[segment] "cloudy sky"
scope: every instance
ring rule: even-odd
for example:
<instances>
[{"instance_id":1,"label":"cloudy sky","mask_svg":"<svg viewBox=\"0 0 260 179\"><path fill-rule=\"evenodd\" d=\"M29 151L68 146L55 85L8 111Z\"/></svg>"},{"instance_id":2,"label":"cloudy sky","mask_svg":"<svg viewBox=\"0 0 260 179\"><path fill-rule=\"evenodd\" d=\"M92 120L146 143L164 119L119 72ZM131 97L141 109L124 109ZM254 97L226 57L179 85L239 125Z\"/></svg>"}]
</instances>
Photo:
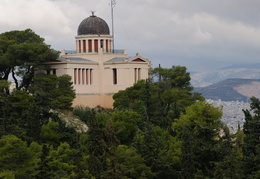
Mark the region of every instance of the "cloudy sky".
<instances>
[{"instance_id":1,"label":"cloudy sky","mask_svg":"<svg viewBox=\"0 0 260 179\"><path fill-rule=\"evenodd\" d=\"M129 56L133 56L137 53L153 62L154 66L170 67L173 65L180 65L185 66L191 71L209 71L235 64L260 63L260 0L116 0L116 4L114 9L115 49L126 49ZM96 15L102 18L107 22L111 29L111 21L110 0L0 0L0 33L13 30L23 30L29 27L45 39L47 44L50 44L53 49L60 50L64 49L71 50L75 49L75 38L78 26L83 19L91 15L91 11L95 11Z\"/></svg>"}]
</instances>

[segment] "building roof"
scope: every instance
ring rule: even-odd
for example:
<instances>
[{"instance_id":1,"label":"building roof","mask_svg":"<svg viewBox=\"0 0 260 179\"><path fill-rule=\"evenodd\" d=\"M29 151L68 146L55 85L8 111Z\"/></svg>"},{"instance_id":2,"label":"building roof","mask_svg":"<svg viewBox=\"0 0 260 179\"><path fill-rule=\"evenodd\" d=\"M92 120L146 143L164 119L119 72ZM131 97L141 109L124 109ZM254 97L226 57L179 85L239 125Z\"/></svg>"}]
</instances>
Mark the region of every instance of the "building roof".
<instances>
[{"instance_id":1,"label":"building roof","mask_svg":"<svg viewBox=\"0 0 260 179\"><path fill-rule=\"evenodd\" d=\"M116 62L125 62L126 58L127 57L116 57L114 58L113 58L105 62L111 63Z\"/></svg>"},{"instance_id":2,"label":"building roof","mask_svg":"<svg viewBox=\"0 0 260 179\"><path fill-rule=\"evenodd\" d=\"M93 63L97 63L91 60L86 59L78 57L68 57L60 56L62 57L58 57L60 58L58 59L65 60L72 62L84 62Z\"/></svg>"},{"instance_id":3,"label":"building roof","mask_svg":"<svg viewBox=\"0 0 260 179\"><path fill-rule=\"evenodd\" d=\"M147 63L151 65L151 62L149 60L139 56L140 55L133 57L115 57L105 62L105 64L110 63Z\"/></svg>"},{"instance_id":4,"label":"building roof","mask_svg":"<svg viewBox=\"0 0 260 179\"><path fill-rule=\"evenodd\" d=\"M110 33L108 25L104 20L98 17L93 14L93 15L83 20L80 24L78 28L78 35L109 35Z\"/></svg>"}]
</instances>

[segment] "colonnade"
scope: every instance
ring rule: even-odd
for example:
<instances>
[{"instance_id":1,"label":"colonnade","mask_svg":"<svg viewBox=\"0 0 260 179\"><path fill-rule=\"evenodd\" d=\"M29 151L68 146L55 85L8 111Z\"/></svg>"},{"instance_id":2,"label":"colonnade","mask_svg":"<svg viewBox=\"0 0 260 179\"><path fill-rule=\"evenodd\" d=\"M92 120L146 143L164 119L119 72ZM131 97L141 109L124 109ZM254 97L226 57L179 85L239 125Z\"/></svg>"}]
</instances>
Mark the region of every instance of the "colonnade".
<instances>
[{"instance_id":1,"label":"colonnade","mask_svg":"<svg viewBox=\"0 0 260 179\"><path fill-rule=\"evenodd\" d=\"M93 69L78 68L74 68L74 84L77 85L92 85L93 83Z\"/></svg>"},{"instance_id":2,"label":"colonnade","mask_svg":"<svg viewBox=\"0 0 260 179\"><path fill-rule=\"evenodd\" d=\"M78 53L99 53L100 48L104 53L111 53L112 51L112 40L110 39L79 39L81 40L76 40L77 52Z\"/></svg>"}]
</instances>

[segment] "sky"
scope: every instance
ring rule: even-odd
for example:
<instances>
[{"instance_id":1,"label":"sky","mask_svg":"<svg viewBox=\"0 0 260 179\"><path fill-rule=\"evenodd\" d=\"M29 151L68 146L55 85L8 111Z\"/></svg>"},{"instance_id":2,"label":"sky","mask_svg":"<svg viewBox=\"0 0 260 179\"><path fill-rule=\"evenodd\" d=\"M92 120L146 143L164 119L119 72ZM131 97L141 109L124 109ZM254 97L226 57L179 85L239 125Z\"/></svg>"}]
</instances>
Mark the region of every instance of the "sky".
<instances>
[{"instance_id":1,"label":"sky","mask_svg":"<svg viewBox=\"0 0 260 179\"><path fill-rule=\"evenodd\" d=\"M143 57L152 61L154 67L160 65L165 68L169 68L173 65L177 65L186 66L189 71L196 71L198 72L216 70L224 67L236 64L243 64L260 63L260 0L115 0L116 2L114 9L114 29L115 49L126 49L128 56L134 56L137 52ZM75 50L75 37L77 34L77 29L81 21L90 16L92 11L99 17L106 21L112 31L111 9L110 6L111 0L0 0L0 33L15 30L24 30L29 28L39 35L44 38L46 43L56 50Z\"/></svg>"}]
</instances>

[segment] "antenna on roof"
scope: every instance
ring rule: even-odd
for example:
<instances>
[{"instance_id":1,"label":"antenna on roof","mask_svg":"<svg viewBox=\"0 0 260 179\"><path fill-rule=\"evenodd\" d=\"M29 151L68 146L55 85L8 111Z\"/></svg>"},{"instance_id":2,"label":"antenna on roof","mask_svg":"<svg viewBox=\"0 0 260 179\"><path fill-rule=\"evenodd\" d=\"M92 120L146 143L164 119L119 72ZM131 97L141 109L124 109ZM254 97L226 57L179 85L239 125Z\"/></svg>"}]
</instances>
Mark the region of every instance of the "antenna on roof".
<instances>
[{"instance_id":1,"label":"antenna on roof","mask_svg":"<svg viewBox=\"0 0 260 179\"><path fill-rule=\"evenodd\" d=\"M116 4L116 1L115 0L111 0L111 5L110 3L111 7L111 11L112 25L112 34L113 48L113 53L114 51L114 22L113 18L114 20L113 14L113 10Z\"/></svg>"}]
</instances>

